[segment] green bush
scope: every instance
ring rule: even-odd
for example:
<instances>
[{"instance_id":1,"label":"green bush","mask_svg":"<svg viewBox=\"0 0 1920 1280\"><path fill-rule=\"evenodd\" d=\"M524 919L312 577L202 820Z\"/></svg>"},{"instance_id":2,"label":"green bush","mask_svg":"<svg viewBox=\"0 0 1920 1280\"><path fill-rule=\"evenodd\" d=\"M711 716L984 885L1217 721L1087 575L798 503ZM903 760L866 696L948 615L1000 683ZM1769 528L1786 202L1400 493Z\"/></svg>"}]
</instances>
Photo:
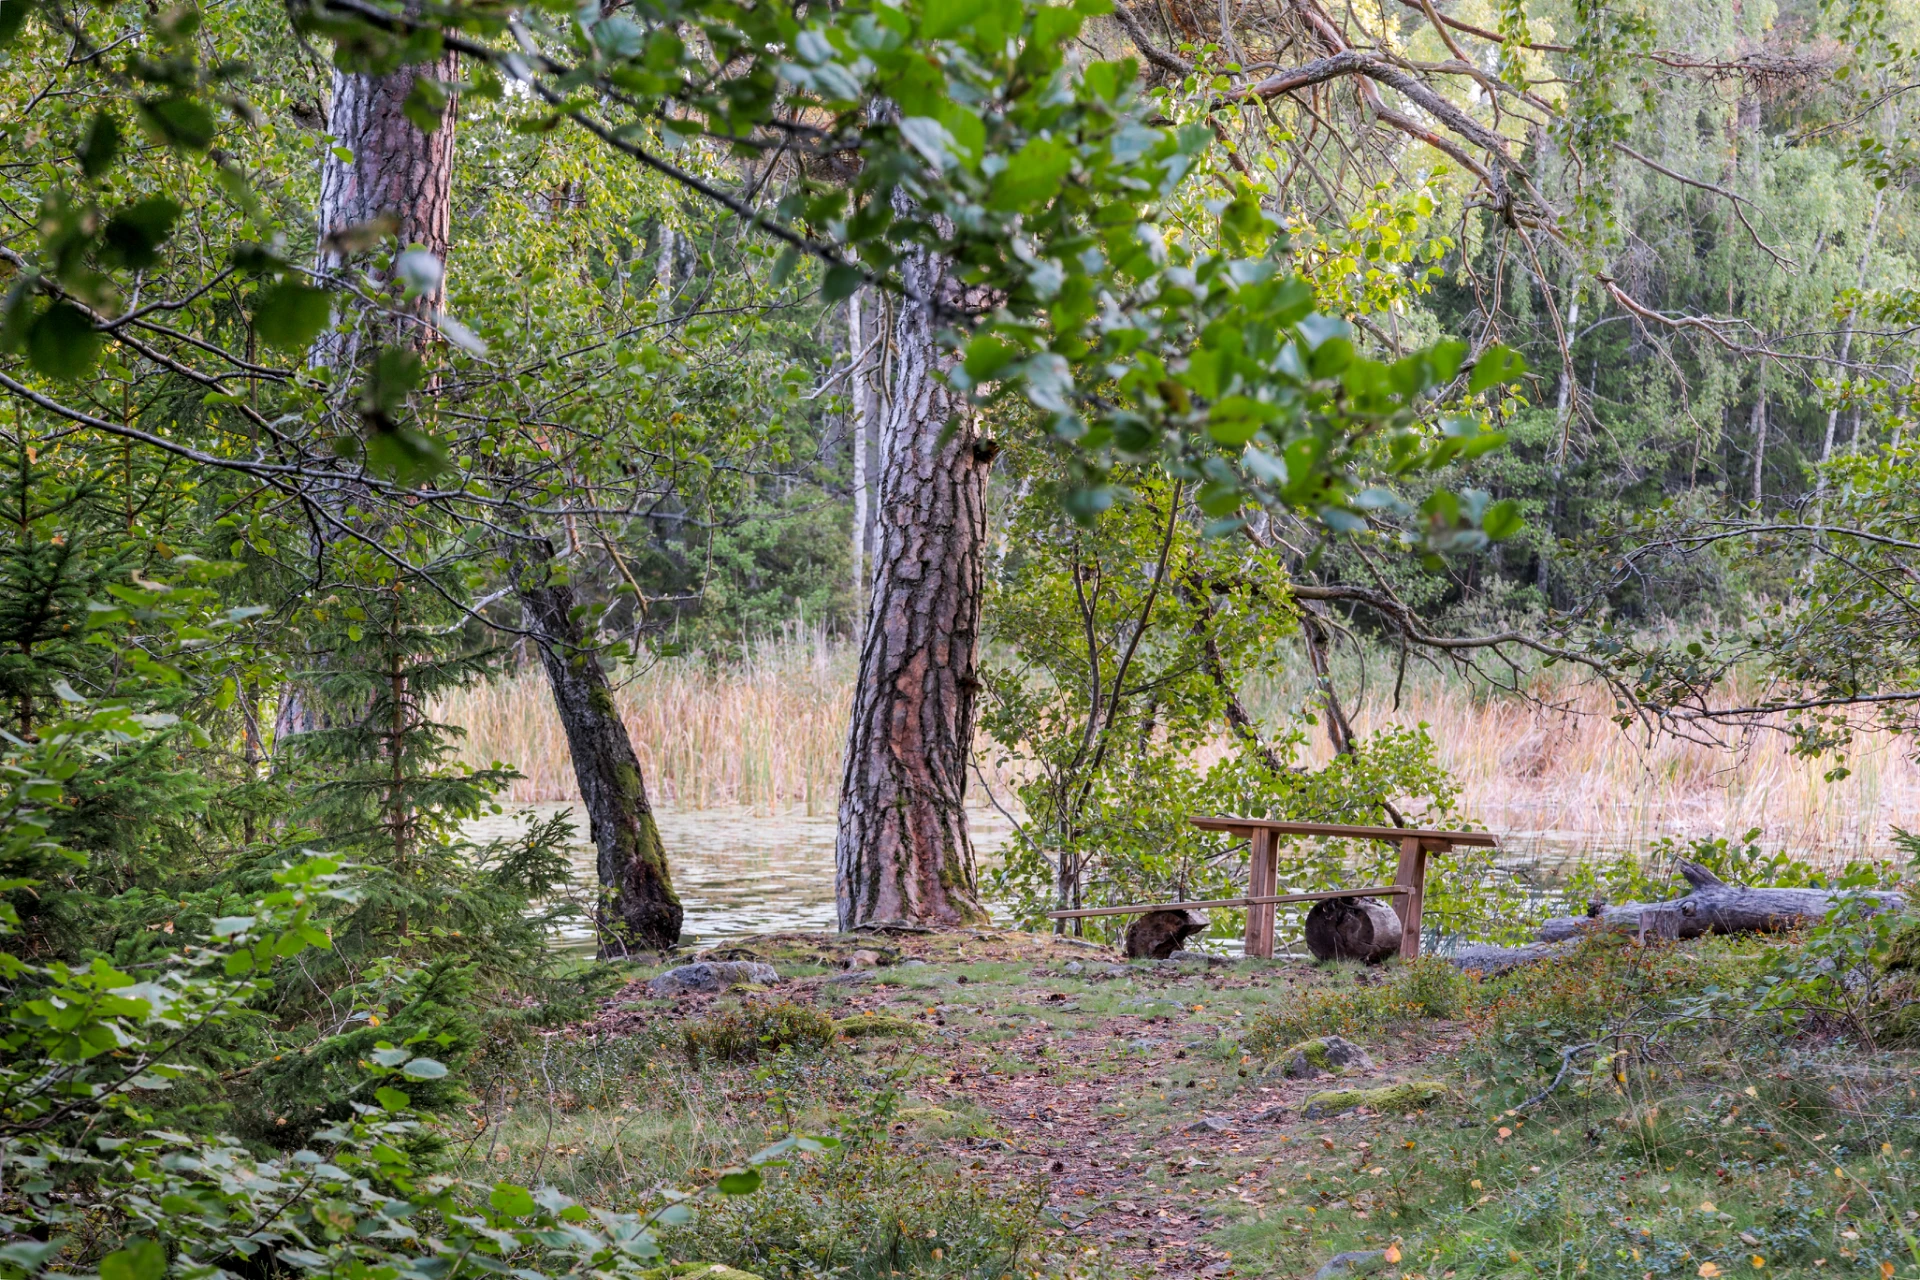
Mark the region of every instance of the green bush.
<instances>
[{"instance_id":1,"label":"green bush","mask_svg":"<svg viewBox=\"0 0 1920 1280\"><path fill-rule=\"evenodd\" d=\"M762 1052L776 1052L786 1048L821 1050L831 1045L837 1032L831 1016L810 1006L787 1001L749 1001L739 1007L721 1010L689 1022L684 1029L684 1043L688 1057L694 1061L745 1062L755 1060Z\"/></svg>"}]
</instances>

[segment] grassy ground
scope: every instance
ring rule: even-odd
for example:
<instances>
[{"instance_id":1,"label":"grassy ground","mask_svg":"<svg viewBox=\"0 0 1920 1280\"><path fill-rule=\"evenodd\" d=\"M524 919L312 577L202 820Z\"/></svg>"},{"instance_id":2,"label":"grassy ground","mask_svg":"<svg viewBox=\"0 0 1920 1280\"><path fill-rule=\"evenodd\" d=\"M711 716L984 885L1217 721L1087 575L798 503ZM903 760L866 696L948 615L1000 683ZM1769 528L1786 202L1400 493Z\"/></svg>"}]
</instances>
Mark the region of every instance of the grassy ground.
<instances>
[{"instance_id":1,"label":"grassy ground","mask_svg":"<svg viewBox=\"0 0 1920 1280\"><path fill-rule=\"evenodd\" d=\"M1753 1012L1748 990L1780 942L1711 940L1658 949L1595 942L1571 959L1478 984L1433 963L1371 971L1280 962L1118 964L1104 951L1026 934L981 932L870 940L785 934L734 947L775 963L785 980L771 990L653 1001L638 981L606 1000L593 1023L489 1054L457 1158L470 1176L553 1183L588 1202L625 1208L656 1201L664 1187L695 1185L787 1132L841 1135L840 1150L800 1158L751 1196L707 1200L673 1241L679 1252L771 1276L1305 1276L1340 1251L1381 1250L1380 1274L1425 1280L1488 1276L1920 1275L1914 1241L1919 1113L1910 1057ZM1375 1065L1344 1079L1289 1080L1273 1066L1295 1042L1335 1032L1366 1046ZM1320 1091L1437 1081L1445 1094L1407 1115L1370 1108L1308 1120L1308 1100Z\"/></svg>"}]
</instances>

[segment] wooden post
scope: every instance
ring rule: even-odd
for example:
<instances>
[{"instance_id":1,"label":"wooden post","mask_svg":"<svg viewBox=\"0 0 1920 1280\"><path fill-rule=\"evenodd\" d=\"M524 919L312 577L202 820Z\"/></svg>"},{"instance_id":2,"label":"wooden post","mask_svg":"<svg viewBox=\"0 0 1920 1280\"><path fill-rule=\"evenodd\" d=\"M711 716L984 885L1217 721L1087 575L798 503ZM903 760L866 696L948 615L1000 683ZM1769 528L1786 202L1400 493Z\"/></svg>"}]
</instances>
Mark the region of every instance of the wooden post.
<instances>
[{"instance_id":1,"label":"wooden post","mask_svg":"<svg viewBox=\"0 0 1920 1280\"><path fill-rule=\"evenodd\" d=\"M1276 893L1277 879L1276 834L1270 830L1256 829L1251 833L1251 849L1248 897L1270 896ZM1274 904L1257 904L1248 907L1243 953L1248 957L1271 958L1273 954L1276 909Z\"/></svg>"},{"instance_id":2,"label":"wooden post","mask_svg":"<svg viewBox=\"0 0 1920 1280\"><path fill-rule=\"evenodd\" d=\"M1413 959L1419 956L1427 846L1418 836L1402 837L1395 883L1409 891L1395 898L1394 909L1402 924L1401 959Z\"/></svg>"}]
</instances>

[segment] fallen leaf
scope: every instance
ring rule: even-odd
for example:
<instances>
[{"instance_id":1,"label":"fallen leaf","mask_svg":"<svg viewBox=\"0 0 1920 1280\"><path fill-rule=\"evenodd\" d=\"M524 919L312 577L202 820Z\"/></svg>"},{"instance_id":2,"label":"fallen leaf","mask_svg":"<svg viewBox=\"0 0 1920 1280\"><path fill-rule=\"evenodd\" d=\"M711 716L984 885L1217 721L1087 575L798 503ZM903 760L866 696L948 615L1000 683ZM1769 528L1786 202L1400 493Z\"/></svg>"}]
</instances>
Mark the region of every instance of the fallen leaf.
<instances>
[{"instance_id":1,"label":"fallen leaf","mask_svg":"<svg viewBox=\"0 0 1920 1280\"><path fill-rule=\"evenodd\" d=\"M1708 1280L1721 1274L1720 1268L1714 1262L1708 1261L1701 1264L1697 1273L1704 1280Z\"/></svg>"},{"instance_id":2,"label":"fallen leaf","mask_svg":"<svg viewBox=\"0 0 1920 1280\"><path fill-rule=\"evenodd\" d=\"M1402 1254L1398 1245L1390 1243L1385 1249L1383 1254L1385 1261L1391 1264L1396 1264L1401 1260Z\"/></svg>"},{"instance_id":3,"label":"fallen leaf","mask_svg":"<svg viewBox=\"0 0 1920 1280\"><path fill-rule=\"evenodd\" d=\"M1717 1213L1717 1207L1712 1201L1703 1201L1699 1207L1699 1211L1703 1213Z\"/></svg>"}]
</instances>

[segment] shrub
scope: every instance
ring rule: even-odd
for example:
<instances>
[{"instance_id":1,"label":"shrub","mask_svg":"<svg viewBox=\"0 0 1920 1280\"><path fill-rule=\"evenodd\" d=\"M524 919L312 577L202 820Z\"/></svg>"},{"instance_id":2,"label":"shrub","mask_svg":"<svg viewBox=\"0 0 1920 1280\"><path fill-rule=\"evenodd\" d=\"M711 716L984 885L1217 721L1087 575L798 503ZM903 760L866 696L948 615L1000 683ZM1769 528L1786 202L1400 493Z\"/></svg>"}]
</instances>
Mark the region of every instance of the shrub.
<instances>
[{"instance_id":1,"label":"shrub","mask_svg":"<svg viewBox=\"0 0 1920 1280\"><path fill-rule=\"evenodd\" d=\"M718 1011L688 1023L683 1036L689 1059L741 1063L754 1060L764 1051L776 1052L785 1048L821 1050L832 1044L837 1030L831 1016L810 1006L788 1001L749 1001L739 1007Z\"/></svg>"}]
</instances>

